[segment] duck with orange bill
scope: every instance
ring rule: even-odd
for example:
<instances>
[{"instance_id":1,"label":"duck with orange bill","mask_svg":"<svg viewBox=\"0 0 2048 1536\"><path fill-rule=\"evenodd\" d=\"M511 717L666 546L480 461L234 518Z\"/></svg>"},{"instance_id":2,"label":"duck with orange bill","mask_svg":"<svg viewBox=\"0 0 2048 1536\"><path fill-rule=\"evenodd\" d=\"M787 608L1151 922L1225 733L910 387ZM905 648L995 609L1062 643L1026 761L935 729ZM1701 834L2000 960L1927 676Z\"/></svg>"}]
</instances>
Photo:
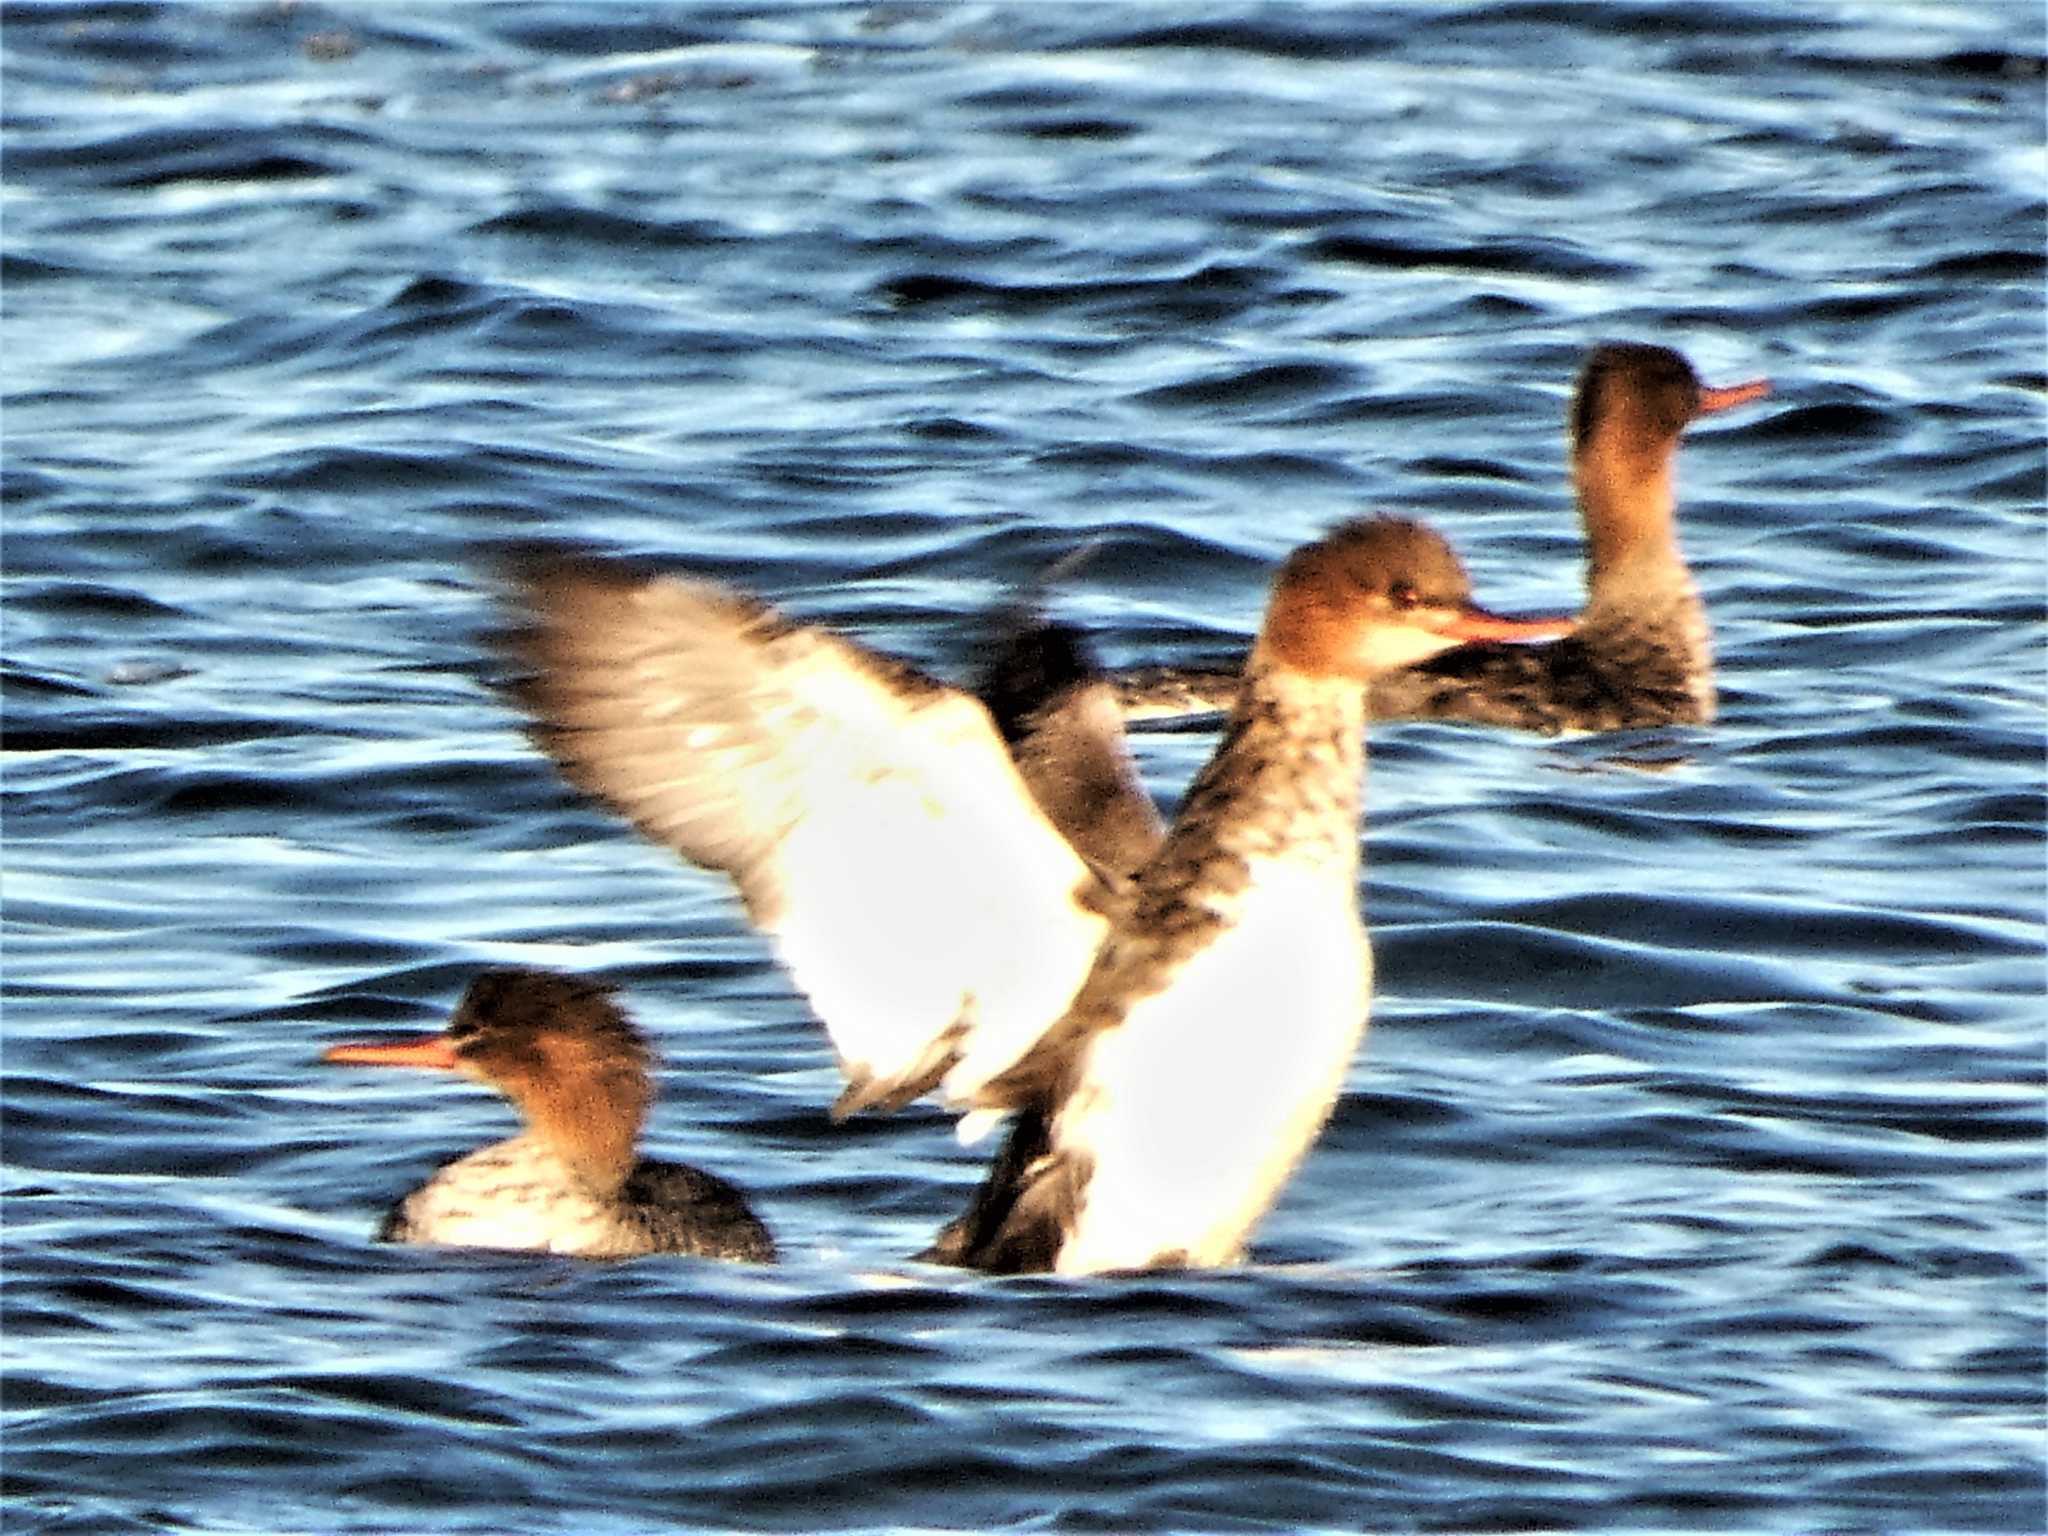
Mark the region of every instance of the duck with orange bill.
<instances>
[{"instance_id":1,"label":"duck with orange bill","mask_svg":"<svg viewBox=\"0 0 2048 1536\"><path fill-rule=\"evenodd\" d=\"M335 1045L322 1054L328 1064L448 1070L482 1081L510 1098L527 1122L523 1132L451 1162L392 1208L378 1236L389 1242L563 1253L598 1259L667 1253L766 1263L776 1259L774 1242L737 1187L699 1168L637 1156L637 1138L653 1096L647 1043L607 989L594 982L542 970L496 970L473 980L443 1033L401 1040Z\"/></svg>"},{"instance_id":2,"label":"duck with orange bill","mask_svg":"<svg viewBox=\"0 0 2048 1536\"><path fill-rule=\"evenodd\" d=\"M1046 1144L1014 1159L1018 1177L980 1202L951 1258L982 1268L1071 1273L1232 1260L1325 1120L1365 1025L1370 966L1357 893L1365 691L1374 676L1464 642L1554 640L1573 620L1504 620L1474 607L1462 566L1441 539L1420 524L1378 517L1346 525L1286 561L1218 752L1196 781L1164 842L1126 881L1092 867L1045 817L981 703L864 647L707 582L569 560L529 574L516 650L531 671L517 686L542 745L574 781L695 862L726 871L830 1036L848 1083L836 1111L896 1105L932 1090L982 1123L1012 1112L1045 1116Z\"/></svg>"},{"instance_id":3,"label":"duck with orange bill","mask_svg":"<svg viewBox=\"0 0 2048 1536\"><path fill-rule=\"evenodd\" d=\"M1370 693L1371 714L1376 719L1430 719L1498 725L1549 733L1710 722L1716 713L1717 696L1709 619L1679 545L1675 464L1681 436L1692 421L1762 399L1770 390L1764 379L1723 387L1707 387L1684 357L1668 347L1611 342L1593 350L1579 376L1569 420L1574 485L1586 541L1588 597L1576 632L1551 644L1534 646L1466 645L1378 678ZM1229 671L1155 667L1129 672L1113 680L1120 707L1129 720L1161 719L1225 709L1236 695L1237 675Z\"/></svg>"}]
</instances>

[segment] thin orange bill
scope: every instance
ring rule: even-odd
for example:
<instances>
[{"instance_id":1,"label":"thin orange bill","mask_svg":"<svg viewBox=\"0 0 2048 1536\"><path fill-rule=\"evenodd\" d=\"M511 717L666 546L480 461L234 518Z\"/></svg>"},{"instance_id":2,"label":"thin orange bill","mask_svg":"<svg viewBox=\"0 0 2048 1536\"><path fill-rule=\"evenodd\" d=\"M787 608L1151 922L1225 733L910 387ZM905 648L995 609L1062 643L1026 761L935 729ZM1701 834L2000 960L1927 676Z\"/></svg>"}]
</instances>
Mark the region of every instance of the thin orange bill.
<instances>
[{"instance_id":1,"label":"thin orange bill","mask_svg":"<svg viewBox=\"0 0 2048 1536\"><path fill-rule=\"evenodd\" d=\"M1433 627L1439 633L1463 642L1481 641L1523 643L1551 641L1570 635L1579 626L1576 615L1525 619L1509 619L1475 607L1452 613L1445 623Z\"/></svg>"},{"instance_id":2,"label":"thin orange bill","mask_svg":"<svg viewBox=\"0 0 2048 1536\"><path fill-rule=\"evenodd\" d=\"M1699 411L1703 414L1725 410L1766 397L1771 391L1769 380L1761 378L1734 385L1701 389Z\"/></svg>"},{"instance_id":3,"label":"thin orange bill","mask_svg":"<svg viewBox=\"0 0 2048 1536\"><path fill-rule=\"evenodd\" d=\"M323 1051L320 1059L325 1063L364 1065L419 1067L456 1071L459 1062L454 1048L445 1035L436 1034L388 1042L367 1042L338 1044Z\"/></svg>"}]
</instances>

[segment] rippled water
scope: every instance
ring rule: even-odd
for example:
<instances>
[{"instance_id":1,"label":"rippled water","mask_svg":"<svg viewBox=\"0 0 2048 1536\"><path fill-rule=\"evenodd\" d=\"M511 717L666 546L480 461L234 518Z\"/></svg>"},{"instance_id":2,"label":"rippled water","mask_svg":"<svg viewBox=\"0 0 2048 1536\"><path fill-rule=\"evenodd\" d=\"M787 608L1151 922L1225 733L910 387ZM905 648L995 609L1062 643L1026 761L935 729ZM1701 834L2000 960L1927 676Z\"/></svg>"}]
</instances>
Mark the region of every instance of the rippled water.
<instances>
[{"instance_id":1,"label":"rippled water","mask_svg":"<svg viewBox=\"0 0 2048 1536\"><path fill-rule=\"evenodd\" d=\"M2034 3L1648 3L524 6L15 4L5 8L6 1482L18 1531L632 1531L686 1528L2029 1532L2043 1527L2043 17ZM829 1054L722 890L570 795L490 689L488 561L538 536L693 563L957 676L967 614L1081 539L1102 545L1062 602L1118 663L1197 661L1243 643L1275 556L1361 506L1418 510L1450 532L1500 606L1567 603L1579 580L1559 425L1578 357L1614 335L1677 344L1715 381L1771 374L1773 400L1694 434L1686 455L1686 537L1719 631L1727 717L1715 729L1557 742L1414 724L1375 732L1366 896L1382 964L1376 1027L1325 1139L1239 1271L1074 1283L982 1280L907 1264L978 1173L934 1109L832 1128ZM437 1161L503 1132L505 1106L460 1084L319 1070L332 1039L437 1018L479 965L552 964L616 981L666 1051L652 1143L752 1190L790 1258L780 1269L389 1251L367 1241L383 1205ZM1209 747L1200 730L1147 735L1146 771L1169 800Z\"/></svg>"}]
</instances>

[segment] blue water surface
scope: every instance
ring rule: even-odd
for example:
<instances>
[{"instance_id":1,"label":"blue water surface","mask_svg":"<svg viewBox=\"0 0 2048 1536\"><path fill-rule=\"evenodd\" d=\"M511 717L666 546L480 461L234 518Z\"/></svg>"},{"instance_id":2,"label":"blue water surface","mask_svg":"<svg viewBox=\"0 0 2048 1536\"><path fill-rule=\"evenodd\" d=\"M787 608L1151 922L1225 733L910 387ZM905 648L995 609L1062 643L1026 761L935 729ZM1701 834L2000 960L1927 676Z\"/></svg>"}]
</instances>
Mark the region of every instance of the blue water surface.
<instances>
[{"instance_id":1,"label":"blue water surface","mask_svg":"<svg viewBox=\"0 0 2048 1536\"><path fill-rule=\"evenodd\" d=\"M2037 1532L2043 1528L2044 631L2043 12L2032 0L1459 0L1455 3L11 4L1 16L4 223L5 1487L19 1532L1268 1531ZM955 678L979 612L1078 543L1096 546L1057 601L1116 664L1196 662L1242 648L1279 555L1361 509L1406 510L1442 527L1499 608L1569 607L1580 583L1560 424L1585 349L1616 336L1677 345L1715 382L1770 375L1774 397L1694 431L1683 464L1684 537L1717 626L1725 716L1715 727L1555 741L1418 723L1373 731L1365 899L1381 967L1375 1026L1326 1135L1237 1270L1082 1281L978 1279L908 1262L980 1173L936 1107L832 1126L830 1051L718 879L688 869L567 789L493 686L494 562L536 539L696 566ZM707 1165L749 1189L789 1256L779 1268L386 1250L369 1241L384 1205L440 1161L509 1129L505 1104L461 1083L320 1068L332 1040L437 1022L477 968L508 961L590 972L617 985L664 1054L649 1150ZM1201 726L1141 737L1147 779L1170 804L1214 741Z\"/></svg>"}]
</instances>

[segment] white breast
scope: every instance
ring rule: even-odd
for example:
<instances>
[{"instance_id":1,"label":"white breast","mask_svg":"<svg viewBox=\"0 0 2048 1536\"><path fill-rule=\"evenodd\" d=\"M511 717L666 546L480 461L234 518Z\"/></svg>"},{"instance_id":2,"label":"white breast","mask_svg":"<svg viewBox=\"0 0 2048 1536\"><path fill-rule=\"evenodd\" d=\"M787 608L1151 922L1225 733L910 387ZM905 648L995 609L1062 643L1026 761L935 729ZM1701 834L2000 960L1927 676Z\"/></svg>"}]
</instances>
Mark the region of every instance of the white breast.
<instances>
[{"instance_id":1,"label":"white breast","mask_svg":"<svg viewBox=\"0 0 2048 1536\"><path fill-rule=\"evenodd\" d=\"M401 1204L404 1242L511 1250L537 1250L598 1256L617 1251L622 1238L618 1213L585 1193L556 1156L531 1136L519 1136L485 1147L448 1165Z\"/></svg>"},{"instance_id":2,"label":"white breast","mask_svg":"<svg viewBox=\"0 0 2048 1536\"><path fill-rule=\"evenodd\" d=\"M1080 1087L1058 1113L1055 1145L1087 1158L1090 1168L1076 1228L1062 1247L1055 1267L1066 1274L1137 1268L1172 1255L1197 1266L1231 1261L1324 1124L1367 1024L1371 957L1350 876L1274 861L1252 869L1249 899L1239 921L1189 962L1166 991L1139 1003L1091 1044Z\"/></svg>"}]
</instances>

